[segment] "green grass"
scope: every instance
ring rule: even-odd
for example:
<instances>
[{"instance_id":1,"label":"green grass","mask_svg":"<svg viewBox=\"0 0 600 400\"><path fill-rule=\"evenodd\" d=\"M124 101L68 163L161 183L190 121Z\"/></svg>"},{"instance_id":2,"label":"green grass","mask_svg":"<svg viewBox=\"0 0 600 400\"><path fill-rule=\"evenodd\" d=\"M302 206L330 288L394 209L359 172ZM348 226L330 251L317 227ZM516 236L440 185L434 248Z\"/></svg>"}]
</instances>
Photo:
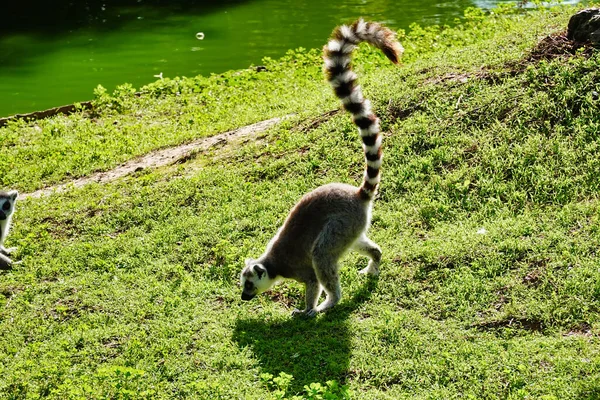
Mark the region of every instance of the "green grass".
<instances>
[{"instance_id":1,"label":"green grass","mask_svg":"<svg viewBox=\"0 0 600 400\"><path fill-rule=\"evenodd\" d=\"M600 397L600 271L598 262L600 206L598 194L600 110L600 51L534 62L528 57L542 37L563 30L574 8L484 17L472 10L465 23L454 28L417 29L401 35L408 52L401 68L389 66L377 52L362 47L356 63L365 92L372 100L385 128L383 179L369 235L384 249L381 277L372 280L357 274L367 261L353 254L344 259L342 270L343 301L330 312L311 320L291 318L291 310L303 302L303 287L288 282L246 304L240 301L237 277L245 258L259 255L298 197L327 181L358 182L363 171L359 140L347 114L321 115L338 105L321 78L318 52L294 52L282 61L268 61L269 72L253 72L155 83L138 99L123 88L114 97L99 93L97 114L53 118L36 124L21 122L0 130L0 135L14 145L1 147L2 186L29 190L112 166L144 152L286 113L299 114L256 139L215 149L177 165L153 171L146 170L106 185L93 184L63 193L20 202L8 246L18 246L19 265L0 276L0 398L249 398L307 398L414 399L466 398L481 399L595 399Z\"/></svg>"}]
</instances>

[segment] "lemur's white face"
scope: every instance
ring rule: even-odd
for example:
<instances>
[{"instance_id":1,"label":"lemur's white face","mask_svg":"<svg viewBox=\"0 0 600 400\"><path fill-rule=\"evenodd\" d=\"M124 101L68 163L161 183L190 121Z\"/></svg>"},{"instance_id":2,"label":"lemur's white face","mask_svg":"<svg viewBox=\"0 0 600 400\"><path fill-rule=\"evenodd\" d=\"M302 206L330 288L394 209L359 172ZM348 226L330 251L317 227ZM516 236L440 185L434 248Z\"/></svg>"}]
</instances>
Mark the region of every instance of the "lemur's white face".
<instances>
[{"instance_id":1,"label":"lemur's white face","mask_svg":"<svg viewBox=\"0 0 600 400\"><path fill-rule=\"evenodd\" d=\"M14 212L16 200L18 196L18 192L15 190L13 190L8 192L0 191L0 222L7 220L12 214Z\"/></svg>"},{"instance_id":2,"label":"lemur's white face","mask_svg":"<svg viewBox=\"0 0 600 400\"><path fill-rule=\"evenodd\" d=\"M246 260L246 265L240 275L240 282L243 289L241 296L242 300L250 300L258 294L270 289L274 282L274 281L269 278L266 268L262 264L254 262L253 260Z\"/></svg>"}]
</instances>

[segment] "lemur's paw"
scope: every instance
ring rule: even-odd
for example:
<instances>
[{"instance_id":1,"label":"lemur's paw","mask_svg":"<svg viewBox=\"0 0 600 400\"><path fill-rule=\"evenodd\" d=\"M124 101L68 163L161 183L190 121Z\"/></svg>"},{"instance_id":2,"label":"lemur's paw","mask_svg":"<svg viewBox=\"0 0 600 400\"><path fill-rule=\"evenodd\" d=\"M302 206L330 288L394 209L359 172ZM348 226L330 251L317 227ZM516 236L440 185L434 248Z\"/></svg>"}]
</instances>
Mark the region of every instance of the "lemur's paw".
<instances>
[{"instance_id":1,"label":"lemur's paw","mask_svg":"<svg viewBox=\"0 0 600 400\"><path fill-rule=\"evenodd\" d=\"M294 309L292 312L292 316L295 317L301 316L310 317L314 317L317 313L318 312L314 309L304 310Z\"/></svg>"},{"instance_id":2,"label":"lemur's paw","mask_svg":"<svg viewBox=\"0 0 600 400\"><path fill-rule=\"evenodd\" d=\"M306 316L311 318L316 316L317 312L317 310L315 309L309 309L311 310L306 310L305 313Z\"/></svg>"},{"instance_id":3,"label":"lemur's paw","mask_svg":"<svg viewBox=\"0 0 600 400\"><path fill-rule=\"evenodd\" d=\"M360 274L366 274L370 275L375 276L379 275L380 271L379 272L378 264L373 262L374 261L370 261L367 267L359 271Z\"/></svg>"}]
</instances>

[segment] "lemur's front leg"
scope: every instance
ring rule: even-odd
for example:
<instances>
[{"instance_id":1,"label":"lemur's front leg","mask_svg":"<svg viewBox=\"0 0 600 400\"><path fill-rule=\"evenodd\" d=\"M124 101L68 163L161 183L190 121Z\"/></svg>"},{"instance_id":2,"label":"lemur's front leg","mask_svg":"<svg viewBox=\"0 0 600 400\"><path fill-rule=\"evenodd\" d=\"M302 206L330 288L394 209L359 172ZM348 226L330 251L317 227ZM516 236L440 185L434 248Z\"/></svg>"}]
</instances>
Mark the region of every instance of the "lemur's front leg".
<instances>
[{"instance_id":1,"label":"lemur's front leg","mask_svg":"<svg viewBox=\"0 0 600 400\"><path fill-rule=\"evenodd\" d=\"M316 314L316 306L319 298L322 291L320 283L315 279L305 283L306 289L306 295L305 293L306 302L305 309L301 310L295 309L292 313L292 315L304 315L310 317L314 317Z\"/></svg>"}]
</instances>

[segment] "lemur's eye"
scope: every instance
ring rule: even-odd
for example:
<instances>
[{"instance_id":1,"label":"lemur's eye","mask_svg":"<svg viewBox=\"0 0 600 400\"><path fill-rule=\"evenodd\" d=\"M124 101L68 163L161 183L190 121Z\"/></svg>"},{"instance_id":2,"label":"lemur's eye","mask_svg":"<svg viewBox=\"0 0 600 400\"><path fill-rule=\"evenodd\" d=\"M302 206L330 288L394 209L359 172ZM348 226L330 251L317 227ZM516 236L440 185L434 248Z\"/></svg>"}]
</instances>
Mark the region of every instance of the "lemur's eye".
<instances>
[{"instance_id":1,"label":"lemur's eye","mask_svg":"<svg viewBox=\"0 0 600 400\"><path fill-rule=\"evenodd\" d=\"M9 201L7 201L2 205L2 209L6 211L10 209L11 206Z\"/></svg>"}]
</instances>

